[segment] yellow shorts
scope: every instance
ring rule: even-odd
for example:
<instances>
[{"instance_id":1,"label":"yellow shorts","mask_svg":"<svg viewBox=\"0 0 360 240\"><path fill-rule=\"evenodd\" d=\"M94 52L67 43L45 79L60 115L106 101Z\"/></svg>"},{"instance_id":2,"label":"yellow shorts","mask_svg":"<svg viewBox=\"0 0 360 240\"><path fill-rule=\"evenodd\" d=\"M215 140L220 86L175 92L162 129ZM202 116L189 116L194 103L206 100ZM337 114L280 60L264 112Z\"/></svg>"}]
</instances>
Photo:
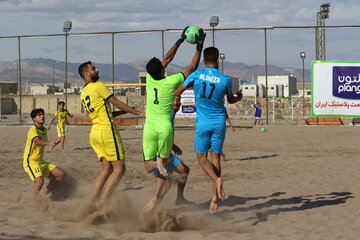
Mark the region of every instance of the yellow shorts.
<instances>
[{"instance_id":1,"label":"yellow shorts","mask_svg":"<svg viewBox=\"0 0 360 240\"><path fill-rule=\"evenodd\" d=\"M60 126L62 125L57 124L57 131L58 137L62 137L65 136L65 126Z\"/></svg>"},{"instance_id":2,"label":"yellow shorts","mask_svg":"<svg viewBox=\"0 0 360 240\"><path fill-rule=\"evenodd\" d=\"M90 134L90 143L92 147L96 153L99 160L104 158L108 161L115 161L119 160L122 161L122 164L125 164L125 156L122 141L119 132L117 128L114 124L110 127L92 127Z\"/></svg>"},{"instance_id":3,"label":"yellow shorts","mask_svg":"<svg viewBox=\"0 0 360 240\"><path fill-rule=\"evenodd\" d=\"M46 178L49 178L50 173L55 167L56 169L56 165L54 164L43 161L29 161L25 160L23 165L24 169L28 174L32 181L34 181L35 178L38 177L42 176Z\"/></svg>"}]
</instances>

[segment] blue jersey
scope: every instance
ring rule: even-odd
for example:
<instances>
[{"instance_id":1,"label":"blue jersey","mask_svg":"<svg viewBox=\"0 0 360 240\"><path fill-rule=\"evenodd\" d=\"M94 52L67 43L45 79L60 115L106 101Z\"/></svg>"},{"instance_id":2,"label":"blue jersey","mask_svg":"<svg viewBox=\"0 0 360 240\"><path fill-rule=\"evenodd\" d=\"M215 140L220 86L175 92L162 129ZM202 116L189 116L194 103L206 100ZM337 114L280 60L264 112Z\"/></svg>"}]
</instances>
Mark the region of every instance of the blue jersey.
<instances>
[{"instance_id":1,"label":"blue jersey","mask_svg":"<svg viewBox=\"0 0 360 240\"><path fill-rule=\"evenodd\" d=\"M187 87L193 84L194 88L195 102L196 107L197 121L207 121L211 122L226 119L224 103L224 99L225 95L232 92L232 83L230 77L221 73L218 69L212 68L204 68L206 69L196 71L189 75L183 84Z\"/></svg>"},{"instance_id":2,"label":"blue jersey","mask_svg":"<svg viewBox=\"0 0 360 240\"><path fill-rule=\"evenodd\" d=\"M255 117L261 118L261 116L262 108L256 107L258 106L254 104L255 110Z\"/></svg>"}]
</instances>

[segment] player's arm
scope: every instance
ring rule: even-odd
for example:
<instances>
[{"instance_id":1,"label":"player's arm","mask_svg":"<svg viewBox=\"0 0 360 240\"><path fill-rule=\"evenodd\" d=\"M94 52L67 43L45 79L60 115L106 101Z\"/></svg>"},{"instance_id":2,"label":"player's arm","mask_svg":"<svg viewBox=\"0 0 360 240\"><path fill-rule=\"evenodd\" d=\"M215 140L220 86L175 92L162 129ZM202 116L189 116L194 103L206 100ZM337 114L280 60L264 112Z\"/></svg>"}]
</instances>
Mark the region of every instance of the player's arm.
<instances>
[{"instance_id":1,"label":"player's arm","mask_svg":"<svg viewBox=\"0 0 360 240\"><path fill-rule=\"evenodd\" d=\"M112 113L113 117L115 117L129 113L123 110L119 110L121 111L113 111Z\"/></svg>"},{"instance_id":2,"label":"player's arm","mask_svg":"<svg viewBox=\"0 0 360 240\"><path fill-rule=\"evenodd\" d=\"M186 39L185 32L188 27L189 26L185 27L180 37L177 41L169 50L165 55L163 60L162 61L162 65L164 68L164 70L173 59L176 54L177 51L179 47L184 41Z\"/></svg>"},{"instance_id":3,"label":"player's arm","mask_svg":"<svg viewBox=\"0 0 360 240\"><path fill-rule=\"evenodd\" d=\"M199 36L195 35L197 45L196 48L195 54L192 60L191 65L182 71L182 74L183 72L185 78L186 78L193 72L198 68L202 50L203 48L203 44L206 36L206 32L205 34L201 28L199 31Z\"/></svg>"},{"instance_id":4,"label":"player's arm","mask_svg":"<svg viewBox=\"0 0 360 240\"><path fill-rule=\"evenodd\" d=\"M243 96L242 94L242 90L241 90L237 92L236 95L236 96L232 93L228 93L227 96L227 101L231 104L235 103L241 100Z\"/></svg>"},{"instance_id":5,"label":"player's arm","mask_svg":"<svg viewBox=\"0 0 360 240\"><path fill-rule=\"evenodd\" d=\"M67 111L67 116L69 116L71 118L75 117L70 113Z\"/></svg>"},{"instance_id":6,"label":"player's arm","mask_svg":"<svg viewBox=\"0 0 360 240\"><path fill-rule=\"evenodd\" d=\"M37 137L34 138L33 141L36 145L41 146L51 146L52 148L56 146L59 142L60 144L61 139L60 139L53 141L44 141L40 139L41 138L37 136Z\"/></svg>"},{"instance_id":7,"label":"player's arm","mask_svg":"<svg viewBox=\"0 0 360 240\"><path fill-rule=\"evenodd\" d=\"M137 115L141 117L145 117L145 113L143 112L141 112L129 106L112 95L108 100L111 104L120 109L128 113L133 113L131 114Z\"/></svg>"},{"instance_id":8,"label":"player's arm","mask_svg":"<svg viewBox=\"0 0 360 240\"><path fill-rule=\"evenodd\" d=\"M228 115L226 111L225 113L226 117L226 120L231 128L234 133L235 131L235 129L232 124L231 120Z\"/></svg>"},{"instance_id":9,"label":"player's arm","mask_svg":"<svg viewBox=\"0 0 360 240\"><path fill-rule=\"evenodd\" d=\"M48 130L50 130L50 128L56 118L56 116L54 116L50 123L48 127Z\"/></svg>"},{"instance_id":10,"label":"player's arm","mask_svg":"<svg viewBox=\"0 0 360 240\"><path fill-rule=\"evenodd\" d=\"M173 105L173 109L175 108L179 108L181 104L181 94L185 91L187 87L183 84L181 84L175 91L175 96Z\"/></svg>"}]
</instances>

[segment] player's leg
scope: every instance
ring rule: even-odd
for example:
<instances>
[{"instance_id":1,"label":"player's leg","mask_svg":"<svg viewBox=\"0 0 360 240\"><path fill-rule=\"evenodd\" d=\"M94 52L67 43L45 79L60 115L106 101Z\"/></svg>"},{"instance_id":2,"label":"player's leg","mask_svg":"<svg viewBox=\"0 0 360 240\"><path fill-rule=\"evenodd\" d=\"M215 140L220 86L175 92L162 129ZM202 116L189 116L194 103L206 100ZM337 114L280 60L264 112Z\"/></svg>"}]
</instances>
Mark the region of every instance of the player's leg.
<instances>
[{"instance_id":1,"label":"player's leg","mask_svg":"<svg viewBox=\"0 0 360 240\"><path fill-rule=\"evenodd\" d=\"M179 172L179 175L177 179L177 196L175 204L178 205L191 205L195 204L195 203L184 198L184 191L187 181L188 176L190 172L190 168L182 162L174 169L178 174Z\"/></svg>"},{"instance_id":2,"label":"player's leg","mask_svg":"<svg viewBox=\"0 0 360 240\"><path fill-rule=\"evenodd\" d=\"M166 165L169 160L169 158L162 158L158 157L156 161L158 170L159 170L160 174L166 177L168 177L169 176L166 169Z\"/></svg>"},{"instance_id":3,"label":"player's leg","mask_svg":"<svg viewBox=\"0 0 360 240\"><path fill-rule=\"evenodd\" d=\"M217 175L214 169L214 167L212 163L207 159L207 153L210 148L212 133L213 135L213 129L218 124L197 123L196 127L195 140L195 150L198 162L201 167L206 174L212 179L214 183L217 187L217 191L220 193L221 192L223 180L219 177ZM225 121L222 127L225 129L226 126ZM212 151L214 151L213 148Z\"/></svg>"},{"instance_id":4,"label":"player's leg","mask_svg":"<svg viewBox=\"0 0 360 240\"><path fill-rule=\"evenodd\" d=\"M218 191L218 187L216 183L217 182L214 182L213 187L213 193L210 204L210 212L213 213L217 212L218 210L218 199L222 197L220 197ZM221 178L221 171L220 158L220 154L217 154L212 151L211 150L211 155L210 155L212 163L214 167L214 170L217 176ZM224 192L222 187L220 191ZM220 194L223 195L225 194Z\"/></svg>"},{"instance_id":5,"label":"player's leg","mask_svg":"<svg viewBox=\"0 0 360 240\"><path fill-rule=\"evenodd\" d=\"M108 177L106 183L103 193L100 199L100 203L103 203L109 199L114 190L117 186L119 184L120 180L125 173L126 169L126 168L122 161L118 160L120 161L112 161L108 163L110 163L112 167L112 171Z\"/></svg>"},{"instance_id":6,"label":"player's leg","mask_svg":"<svg viewBox=\"0 0 360 240\"><path fill-rule=\"evenodd\" d=\"M65 140L65 135L61 138L62 146L62 150L64 150Z\"/></svg>"},{"instance_id":7,"label":"player's leg","mask_svg":"<svg viewBox=\"0 0 360 240\"><path fill-rule=\"evenodd\" d=\"M157 146L158 144L158 153L157 166L160 173L161 174L167 178L168 174L166 167L170 162L170 157L172 150L174 138L174 132L173 125L169 122L161 122L158 127L158 131L159 135L158 140Z\"/></svg>"},{"instance_id":8,"label":"player's leg","mask_svg":"<svg viewBox=\"0 0 360 240\"><path fill-rule=\"evenodd\" d=\"M152 212L159 204L162 199L165 195L168 190L170 189L171 183L170 179L166 178L163 176L159 174L158 174L156 178L156 182L154 194L152 198L146 203L142 210L143 213L146 214Z\"/></svg>"},{"instance_id":9,"label":"player's leg","mask_svg":"<svg viewBox=\"0 0 360 240\"><path fill-rule=\"evenodd\" d=\"M203 170L213 181L216 186L218 194L221 195L222 189L223 180L219 177L217 176L216 171L214 166L206 157L206 153L196 153L197 159L199 164Z\"/></svg>"},{"instance_id":10,"label":"player's leg","mask_svg":"<svg viewBox=\"0 0 360 240\"><path fill-rule=\"evenodd\" d=\"M65 174L63 170L58 167L52 168L50 167L54 164L48 164L50 165L49 169L49 173L48 176L50 179L50 180L46 188L43 193L46 195L47 194L53 190L56 186L58 184L64 180Z\"/></svg>"},{"instance_id":11,"label":"player's leg","mask_svg":"<svg viewBox=\"0 0 360 240\"><path fill-rule=\"evenodd\" d=\"M92 200L94 200L98 198L100 192L112 171L112 165L106 159L102 158L100 161L101 165L101 170L95 181L92 192L91 197Z\"/></svg>"},{"instance_id":12,"label":"player's leg","mask_svg":"<svg viewBox=\"0 0 360 240\"><path fill-rule=\"evenodd\" d=\"M143 134L143 147L144 165L147 172L151 172L152 171L156 168L158 168L158 163L156 159L154 158L157 156L158 152L158 134L156 130L156 126L147 122L145 122Z\"/></svg>"},{"instance_id":13,"label":"player's leg","mask_svg":"<svg viewBox=\"0 0 360 240\"><path fill-rule=\"evenodd\" d=\"M211 147L212 151L211 156L211 160L214 167L214 170L216 174L221 181L218 180L216 183L217 190L217 195L219 199L223 200L225 199L225 195L222 184L223 181L221 177L221 167L220 158L222 153L222 149L225 138L226 131L226 127L225 123L223 126L221 123L216 125L215 126L213 133L211 137ZM221 182L221 186L219 186L220 184Z\"/></svg>"},{"instance_id":14,"label":"player's leg","mask_svg":"<svg viewBox=\"0 0 360 240\"><path fill-rule=\"evenodd\" d=\"M145 168L148 173L152 172L153 170L157 168L157 163L155 159L156 158L149 160L145 160L144 163Z\"/></svg>"},{"instance_id":15,"label":"player's leg","mask_svg":"<svg viewBox=\"0 0 360 240\"><path fill-rule=\"evenodd\" d=\"M34 184L32 188L31 189L31 197L33 200L37 198L36 197L39 193L44 183L44 178L43 176L39 176L33 179L34 183Z\"/></svg>"}]
</instances>

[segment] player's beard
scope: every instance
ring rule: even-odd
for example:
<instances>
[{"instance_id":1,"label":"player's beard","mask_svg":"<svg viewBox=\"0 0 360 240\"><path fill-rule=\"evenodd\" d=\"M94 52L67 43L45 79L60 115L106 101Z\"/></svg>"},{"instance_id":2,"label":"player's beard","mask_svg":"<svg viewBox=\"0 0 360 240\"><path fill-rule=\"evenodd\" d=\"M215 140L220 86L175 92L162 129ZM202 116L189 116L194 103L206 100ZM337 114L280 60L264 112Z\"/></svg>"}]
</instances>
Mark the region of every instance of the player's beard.
<instances>
[{"instance_id":1,"label":"player's beard","mask_svg":"<svg viewBox=\"0 0 360 240\"><path fill-rule=\"evenodd\" d=\"M91 78L92 82L96 82L99 78L99 75L96 73L95 73L91 75Z\"/></svg>"}]
</instances>

